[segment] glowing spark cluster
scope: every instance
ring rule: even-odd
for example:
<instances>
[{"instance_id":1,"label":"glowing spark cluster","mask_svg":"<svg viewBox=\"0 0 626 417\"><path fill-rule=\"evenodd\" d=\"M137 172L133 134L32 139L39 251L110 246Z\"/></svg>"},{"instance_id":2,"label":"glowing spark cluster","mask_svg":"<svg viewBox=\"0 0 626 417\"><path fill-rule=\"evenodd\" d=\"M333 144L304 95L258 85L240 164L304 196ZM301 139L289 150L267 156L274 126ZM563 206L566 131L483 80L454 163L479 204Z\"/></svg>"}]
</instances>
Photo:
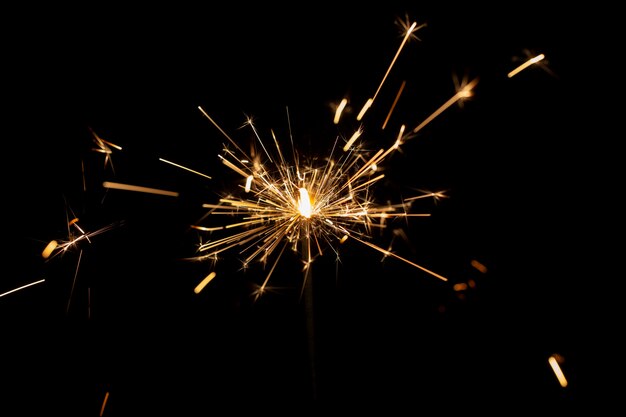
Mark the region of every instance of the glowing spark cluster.
<instances>
[{"instance_id":1,"label":"glowing spark cluster","mask_svg":"<svg viewBox=\"0 0 626 417\"><path fill-rule=\"evenodd\" d=\"M372 156L353 146L351 141L339 151L336 141L324 163L319 166L310 161L302 161L296 150L292 149L294 161L287 161L277 139L274 135L275 155L270 155L264 146L264 152L270 162L266 163L261 162L259 155L248 155L226 134L238 153L226 148L221 159L226 166L244 178L246 198L229 197L221 198L218 204L203 204L205 208L210 209L209 215L239 216L240 221L216 227L194 226L198 230L215 232L221 230L229 233L224 237L215 239L199 245L199 254L195 259L215 259L220 253L233 248L240 248L240 254L244 255L244 267L256 260L266 264L272 254L278 253L271 270L272 272L286 246L302 253L305 271L317 255L322 255L326 246L335 250L336 244L351 238L385 255L400 259L442 280L447 278L369 242L372 228L384 228L388 219L393 218L430 215L410 213L412 201L425 197L439 198L445 195L441 192L430 192L393 204L378 205L370 197L370 187L384 178L384 174L377 174L377 165L398 146L394 145L387 150L381 149ZM210 116L201 108L203 114L223 132ZM270 271L261 287L262 291L270 278Z\"/></svg>"},{"instance_id":2,"label":"glowing spark cluster","mask_svg":"<svg viewBox=\"0 0 626 417\"><path fill-rule=\"evenodd\" d=\"M411 212L413 202L426 197L436 200L446 197L444 191L423 191L418 195L405 198L396 203L377 204L371 188L386 176L378 168L392 154L450 107L471 97L479 79L455 81L456 93L412 129L402 123L393 143L388 147L374 151L362 145L365 128L362 124L354 129L351 135L337 137L332 144L330 153L323 158L305 157L295 148L288 110L287 117L289 129L290 149L284 149L272 129L270 142L260 132L251 118L247 117L244 126L249 127L256 140L249 152L244 151L229 135L201 106L197 107L228 142L218 156L223 165L242 178L238 186L216 202L202 204L209 211L191 228L208 235L200 242L196 255L187 259L216 261L223 252L236 249L245 269L253 262L272 264L257 294L264 291L286 248L300 254L306 279L311 263L328 249L334 252L339 260L337 245L351 239L382 254L384 258L393 257L443 281L447 278L395 253L390 244L387 249L372 243L372 229L384 230L392 219L426 216L431 214ZM403 39L373 96L367 99L356 117L356 122L361 122L377 98L401 52L409 40L416 37L415 32L424 27L408 20L398 22L404 31ZM178 197L177 192L107 181L103 184L105 188L143 192ZM406 85L404 80L398 90L382 125L384 131ZM344 98L335 108L333 124L338 125L348 104L348 99ZM159 157L160 161L208 179L212 177L174 162ZM541 54L509 73L509 77L544 58ZM216 276L209 274L194 290L198 293ZM108 143L96 137L104 151ZM238 220L215 220L221 216Z\"/></svg>"},{"instance_id":3,"label":"glowing spark cluster","mask_svg":"<svg viewBox=\"0 0 626 417\"><path fill-rule=\"evenodd\" d=\"M21 286L5 292L0 294L0 298L10 294L21 290L44 282L45 280L46 279L42 279L35 281Z\"/></svg>"},{"instance_id":4,"label":"glowing spark cluster","mask_svg":"<svg viewBox=\"0 0 626 417\"><path fill-rule=\"evenodd\" d=\"M271 136L274 147L266 147L266 142L250 117L244 124L250 128L260 148L245 152L200 105L199 110L228 141L219 158L223 164L243 179L237 188L243 190L243 194L232 191L217 202L202 204L208 211L200 223L192 226L196 231L208 233L208 239L199 244L197 255L188 259L216 261L224 251L237 249L245 269L251 262L272 263L263 283L257 293L262 293L287 247L301 255L306 280L312 262L329 248L339 257L337 246L351 239L382 254L384 258L393 257L443 281L447 278L393 252L391 245L386 249L372 243L372 229L385 229L391 219L427 216L431 214L410 212L413 201L427 197L435 200L445 197L444 191L425 191L396 203L376 204L371 188L386 176L379 172L379 166L411 137L452 105L472 96L477 79L458 84L454 95L415 128L405 133L406 126L402 124L393 145L373 152L360 144L365 130L361 124L348 139L336 137L329 154L322 159L303 157L294 146L290 129L291 148L286 153L272 129ZM374 103L407 41L415 37L414 32L425 26L407 22L401 22L405 34L400 46L373 96L367 100L355 119L360 122ZM178 193L111 182L105 182L104 187L168 195L176 197ZM348 101L345 97L336 108L333 123L338 124ZM384 129L406 84L403 82L385 120ZM212 177L161 158L161 161L207 178ZM209 275L194 289L197 294L215 275ZM236 221L215 220L217 216L237 217Z\"/></svg>"}]
</instances>

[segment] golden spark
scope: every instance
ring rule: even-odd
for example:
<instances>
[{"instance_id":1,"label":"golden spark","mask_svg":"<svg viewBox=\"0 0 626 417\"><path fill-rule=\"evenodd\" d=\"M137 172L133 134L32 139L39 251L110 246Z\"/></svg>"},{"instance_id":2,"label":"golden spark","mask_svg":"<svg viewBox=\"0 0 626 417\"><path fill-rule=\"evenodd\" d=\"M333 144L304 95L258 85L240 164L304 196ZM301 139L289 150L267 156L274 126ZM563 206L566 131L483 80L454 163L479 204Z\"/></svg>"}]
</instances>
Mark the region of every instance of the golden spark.
<instances>
[{"instance_id":1,"label":"golden spark","mask_svg":"<svg viewBox=\"0 0 626 417\"><path fill-rule=\"evenodd\" d=\"M540 54L536 56L531 58L530 58L523 63L507 74L508 78L511 78L516 75L523 70L527 68L532 65L537 63L545 58L545 54Z\"/></svg>"},{"instance_id":2,"label":"golden spark","mask_svg":"<svg viewBox=\"0 0 626 417\"><path fill-rule=\"evenodd\" d=\"M560 384L563 388L567 387L568 382L560 366L559 362L562 362L562 357L559 355L552 355L547 359L554 373Z\"/></svg>"},{"instance_id":3,"label":"golden spark","mask_svg":"<svg viewBox=\"0 0 626 417\"><path fill-rule=\"evenodd\" d=\"M40 280L29 283L13 289L0 294L0 297L3 297L10 294L21 290L34 285L39 284L45 281L45 279L40 279Z\"/></svg>"}]
</instances>

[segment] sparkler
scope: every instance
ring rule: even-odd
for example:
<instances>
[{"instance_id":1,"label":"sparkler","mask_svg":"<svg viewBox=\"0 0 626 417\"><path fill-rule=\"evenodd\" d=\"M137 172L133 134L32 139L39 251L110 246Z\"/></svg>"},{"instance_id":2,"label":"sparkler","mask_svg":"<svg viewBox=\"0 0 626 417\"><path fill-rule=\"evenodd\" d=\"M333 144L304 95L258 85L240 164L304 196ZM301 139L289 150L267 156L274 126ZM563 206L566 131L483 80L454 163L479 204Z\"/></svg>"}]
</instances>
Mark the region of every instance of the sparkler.
<instances>
[{"instance_id":1,"label":"sparkler","mask_svg":"<svg viewBox=\"0 0 626 417\"><path fill-rule=\"evenodd\" d=\"M446 277L395 253L391 245L386 249L372 242L372 229L385 229L390 221L401 218L428 217L430 213L411 213L413 202L423 198L439 199L447 196L443 191L432 192L427 191L395 203L378 204L374 201L372 188L384 178L385 174L379 173L379 166L404 143L451 106L471 96L477 79L458 85L456 93L419 125L407 133L403 124L394 143L386 149L382 148L372 154L362 141L365 128L360 125L347 141L337 136L322 164L318 158L306 158L293 145L293 131L288 131L292 149L285 150L276 134L271 129L271 141L275 147L269 149L252 119L248 118L245 124L251 129L261 149L245 152L238 144L202 107L198 108L228 142L219 158L224 165L241 177L243 183L216 203L207 203L202 206L209 210L200 223L191 226L197 231L209 233L209 240L199 245L197 255L187 259L196 260L215 260L224 252L236 249L241 256L244 269L253 262L271 263L270 269L256 293L257 297L265 291L271 277L287 248L300 253L304 276L303 290L312 262L329 248L339 257L337 245L351 239L381 254L404 262L435 278L446 281ZM424 26L405 24L406 33L399 48L373 97L368 99L357 117L359 122L374 102L405 44L416 30ZM205 221L218 216L238 217L233 223L216 222L206 226ZM348 100L344 98L335 113L333 123L337 125ZM141 187L107 183L105 187L143 191ZM404 87L403 83L387 116L386 124ZM160 160L202 176L206 175L160 158ZM196 292L202 289L210 279L206 279L196 287ZM287 109L287 124L291 125Z\"/></svg>"},{"instance_id":2,"label":"sparkler","mask_svg":"<svg viewBox=\"0 0 626 417\"><path fill-rule=\"evenodd\" d=\"M375 192L389 176L381 169L405 144L446 111L471 96L478 80L461 82L451 97L424 119L419 116L416 125L403 125L398 128L388 124L402 94L407 94L406 81L393 85L388 78L401 50L418 25L408 25L406 36L373 97L367 101L357 118L358 123L378 105L383 108L385 136L379 138L380 131L365 125L344 129L348 134L330 138L331 149L320 156L303 154L295 145L288 111L288 135L281 135L262 128L249 118L244 125L254 136L254 149L244 150L212 113L197 107L203 118L218 130L225 143L217 161L237 177L235 187L229 187L217 201L208 201L202 206L208 213L191 226L203 236L196 255L190 259L201 261L214 261L227 252L242 258L243 268L257 262L268 266L255 296L259 297L266 292L281 262L291 251L296 252L304 273L304 284L310 280L313 263L320 257L330 255L338 258L341 245L352 244L390 261L399 261L436 280L447 281L446 277L414 260L400 255L394 251L394 239L403 237L400 230L394 231L391 243L376 244L374 237L381 231L390 229L393 222L431 216L426 212L415 212L417 204L430 199L436 201L447 197L447 190L419 190L413 195L404 196L397 202L377 202ZM92 240L94 236L108 228L89 232L84 230L77 217L69 216L68 221L68 240L52 240L40 255L47 260ZM170 190L124 184L120 182L108 181L102 183L105 189L138 192L178 198L183 194ZM104 165L113 169L111 158L113 151L122 149L92 132L97 148L93 150L104 155ZM200 276L199 283L193 288L196 295L225 275L210 270ZM208 180L216 178L168 159L159 158L160 162ZM332 123L341 129L342 116L349 99L342 99ZM379 93L384 85L394 90L395 98L391 106ZM473 287L473 281L453 285L454 290L461 293ZM539 61L534 60L510 73L509 78ZM472 261L472 266L484 274L487 269L482 264ZM74 276L73 291L82 255L81 248ZM110 394L106 392L100 411L102 416ZM42 280L5 293L0 296L43 282Z\"/></svg>"},{"instance_id":3,"label":"sparkler","mask_svg":"<svg viewBox=\"0 0 626 417\"><path fill-rule=\"evenodd\" d=\"M234 142L200 106L200 112L222 132L240 154L225 148L225 156L219 156L225 165L246 180L245 193L250 196L221 198L218 204L204 204L210 215L240 216L241 221L215 227L194 226L197 230L230 232L225 236L199 245L197 260L212 259L228 249L241 248L239 253L245 256L243 262L245 266L256 260L265 263L277 253L272 266L258 292L263 292L286 247L290 246L292 250L301 252L303 268L306 272L316 256L323 254L325 244L336 252L335 243L351 238L383 254L403 261L446 282L445 277L370 242L369 232L376 227L384 228L388 219L403 217L428 216L422 213L410 213L411 201L423 197L442 197L443 192L429 193L393 204L377 205L369 196L371 186L384 178L384 174L377 174L377 165L394 150L398 149L398 141L387 150L381 149L372 156L352 145L353 140L348 142L336 159L338 144L336 140L325 165L317 166L309 161L300 162L299 154L292 148L295 161L288 162L274 134L275 154L273 158L264 147L267 158L272 162L265 164L260 161L259 155L249 156Z\"/></svg>"},{"instance_id":4,"label":"sparkler","mask_svg":"<svg viewBox=\"0 0 626 417\"><path fill-rule=\"evenodd\" d=\"M391 245L386 249L372 242L372 229L384 230L394 219L408 219L412 217L428 217L430 213L415 213L411 211L414 201L427 197L437 200L446 196L444 191L426 191L395 203L378 204L374 199L372 187L386 177L378 168L408 140L450 107L472 96L477 79L469 81L465 80L457 85L455 94L412 130L406 131L406 126L402 125L392 145L374 152L364 145L363 135L367 129L362 125L355 129L348 140L337 136L322 163L319 158L304 156L295 148L288 109L287 118L291 148L286 150L273 130L270 130L273 147L266 146L267 139L263 137L252 118L248 117L244 125L250 128L260 147L247 152L199 105L200 112L221 134L228 142L219 158L224 166L242 177L242 183L217 202L202 204L209 212L191 228L209 235L208 240L198 245L197 254L187 260L217 260L219 255L230 250L237 250L245 269L253 262L272 265L256 293L257 297L265 291L271 277L287 248L300 254L304 275L303 290L313 261L328 249L339 257L338 245L350 239L389 258L399 260L439 280L448 281L446 277L394 252ZM405 32L402 42L373 96L367 100L355 120L360 122L374 103L407 41L416 37L414 33L426 25L407 22L400 22ZM177 192L107 181L102 184L106 188L152 193L175 197L180 196ZM333 123L337 126L348 101L345 97L336 108ZM160 161L210 179L208 175L160 157ZM237 221L226 223L219 221L206 225L206 221L219 216L238 217ZM384 129L405 86L403 81L384 123ZM200 291L215 275L196 286L196 293ZM100 139L102 147L108 144Z\"/></svg>"}]
</instances>

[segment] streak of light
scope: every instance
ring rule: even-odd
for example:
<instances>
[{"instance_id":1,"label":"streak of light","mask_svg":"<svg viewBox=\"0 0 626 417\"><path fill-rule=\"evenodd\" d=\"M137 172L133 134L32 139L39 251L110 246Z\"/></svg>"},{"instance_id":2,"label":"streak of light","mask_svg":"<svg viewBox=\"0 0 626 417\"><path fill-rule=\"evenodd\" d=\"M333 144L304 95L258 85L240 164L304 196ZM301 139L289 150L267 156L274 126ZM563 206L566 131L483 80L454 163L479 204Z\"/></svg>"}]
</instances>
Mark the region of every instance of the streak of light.
<instances>
[{"instance_id":1,"label":"streak of light","mask_svg":"<svg viewBox=\"0 0 626 417\"><path fill-rule=\"evenodd\" d=\"M216 276L216 272L210 272L194 289L194 293L199 294L210 281Z\"/></svg>"},{"instance_id":2,"label":"streak of light","mask_svg":"<svg viewBox=\"0 0 626 417\"><path fill-rule=\"evenodd\" d=\"M382 87L388 76L399 56L406 43L411 36L413 32L424 26L417 27L417 22L414 22L408 29L394 57L378 87L373 97L367 100L367 101L357 118L358 121L360 121L366 112L371 106L378 95Z\"/></svg>"},{"instance_id":3,"label":"streak of light","mask_svg":"<svg viewBox=\"0 0 626 417\"><path fill-rule=\"evenodd\" d=\"M335 125L339 123L342 114L348 102L347 98L343 98L342 100L335 111L333 122Z\"/></svg>"},{"instance_id":4,"label":"streak of light","mask_svg":"<svg viewBox=\"0 0 626 417\"><path fill-rule=\"evenodd\" d=\"M536 56L529 59L517 67L507 74L507 78L511 78L516 75L523 70L536 63L544 59L546 55L542 54L540 54Z\"/></svg>"},{"instance_id":5,"label":"streak of light","mask_svg":"<svg viewBox=\"0 0 626 417\"><path fill-rule=\"evenodd\" d=\"M105 394L105 396L102 403L99 415L101 417L103 416L104 412L109 396L109 392L107 391Z\"/></svg>"},{"instance_id":6,"label":"streak of light","mask_svg":"<svg viewBox=\"0 0 626 417\"><path fill-rule=\"evenodd\" d=\"M41 283L45 281L45 279L40 279L42 280L35 281L16 288L12 290L10 290L4 293L0 294L0 297L6 296L7 295L18 291L37 284Z\"/></svg>"},{"instance_id":7,"label":"streak of light","mask_svg":"<svg viewBox=\"0 0 626 417\"><path fill-rule=\"evenodd\" d=\"M472 90L478 82L478 79L475 79L460 88L455 95L454 95L447 101L416 127L411 132L416 133L423 128L448 108L460 100L466 98L470 97L472 94Z\"/></svg>"},{"instance_id":8,"label":"streak of light","mask_svg":"<svg viewBox=\"0 0 626 417\"><path fill-rule=\"evenodd\" d=\"M564 375L564 374L559 364L559 361L555 355L551 355L548 359L548 361L559 382L560 386L565 388L568 384L568 382Z\"/></svg>"},{"instance_id":9,"label":"streak of light","mask_svg":"<svg viewBox=\"0 0 626 417\"><path fill-rule=\"evenodd\" d=\"M382 126L383 131L384 130L395 108L404 89L407 81L403 81L398 91L386 118Z\"/></svg>"},{"instance_id":10,"label":"streak of light","mask_svg":"<svg viewBox=\"0 0 626 417\"><path fill-rule=\"evenodd\" d=\"M177 167L188 171L198 175L202 176L206 178L211 179L211 177L205 174L201 173L197 171L170 161L162 158L159 158L160 161L170 164Z\"/></svg>"},{"instance_id":11,"label":"streak of light","mask_svg":"<svg viewBox=\"0 0 626 417\"><path fill-rule=\"evenodd\" d=\"M129 191L133 191L167 196L178 197L180 193L176 192L170 191L153 188L141 186L132 185L114 182L106 181L102 183L105 188L124 190Z\"/></svg>"}]
</instances>

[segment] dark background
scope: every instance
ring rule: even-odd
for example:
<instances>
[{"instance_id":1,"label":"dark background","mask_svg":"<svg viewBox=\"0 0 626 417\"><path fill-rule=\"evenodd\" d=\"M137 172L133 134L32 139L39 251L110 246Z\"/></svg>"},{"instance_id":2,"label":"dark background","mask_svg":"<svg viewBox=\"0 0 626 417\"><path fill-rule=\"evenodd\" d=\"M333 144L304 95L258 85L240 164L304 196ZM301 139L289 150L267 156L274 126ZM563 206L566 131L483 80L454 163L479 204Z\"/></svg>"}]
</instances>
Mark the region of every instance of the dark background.
<instances>
[{"instance_id":1,"label":"dark background","mask_svg":"<svg viewBox=\"0 0 626 417\"><path fill-rule=\"evenodd\" d=\"M597 230L606 230L606 211L598 212L610 165L603 163L607 150L594 123L596 81L581 65L580 12L527 4L502 11L485 6L381 5L341 9L307 3L286 7L166 7L134 11L93 6L88 9L14 12L20 28L7 37L7 118L5 160L6 271L0 284L0 294L42 278L46 282L0 297L0 317L7 334L2 343L6 367L2 405L14 416L40 411L97 416L108 392L104 416L164 414L191 415L257 410L297 415L377 410L415 414L453 410L503 413L539 409L569 411L586 405L608 405L611 385L600 373L616 355L615 346L604 341L613 276L605 261L610 256ZM226 140L198 110L201 105L245 150L253 137L249 129L238 129L252 115L268 146L272 128L288 150L287 107L295 145L302 154L327 155L337 132L349 137L356 124L334 127L332 104L348 96L353 114L375 93L403 38L397 19L428 24L404 48L371 111L364 137L375 147L389 147L402 123L413 129L454 94L453 76L479 78L474 98L444 112L385 162L385 181L372 190L381 201L414 195L416 189L447 190L448 199L416 203L415 209L432 215L392 225L404 229L410 241L393 247L399 254L450 279L444 282L352 241L340 246L340 263L331 250L316 260L302 298L303 275L298 255L286 253L269 283L277 288L255 301L251 291L267 276L261 264L243 271L236 252L226 252L216 266L180 260L193 255L199 238L189 227L203 215L202 202L215 203L223 192L236 192L238 177L222 167L217 156ZM88 233L113 224L114 228L47 262L40 255L49 240L67 238L67 220L75 217ZM102 188L105 180L180 192L177 198ZM94 148L92 132L121 147L108 165ZM569 387L560 387L547 361L550 355L559 354ZM385 131L380 126L403 79L408 84ZM547 59L509 79L507 72L539 52ZM214 268L219 274L201 294L194 294L193 287ZM214 177L209 180L158 161L170 159ZM374 240L386 249L392 230ZM475 284L462 292L453 288L457 283ZM474 260L487 267L485 274L471 266Z\"/></svg>"}]
</instances>

